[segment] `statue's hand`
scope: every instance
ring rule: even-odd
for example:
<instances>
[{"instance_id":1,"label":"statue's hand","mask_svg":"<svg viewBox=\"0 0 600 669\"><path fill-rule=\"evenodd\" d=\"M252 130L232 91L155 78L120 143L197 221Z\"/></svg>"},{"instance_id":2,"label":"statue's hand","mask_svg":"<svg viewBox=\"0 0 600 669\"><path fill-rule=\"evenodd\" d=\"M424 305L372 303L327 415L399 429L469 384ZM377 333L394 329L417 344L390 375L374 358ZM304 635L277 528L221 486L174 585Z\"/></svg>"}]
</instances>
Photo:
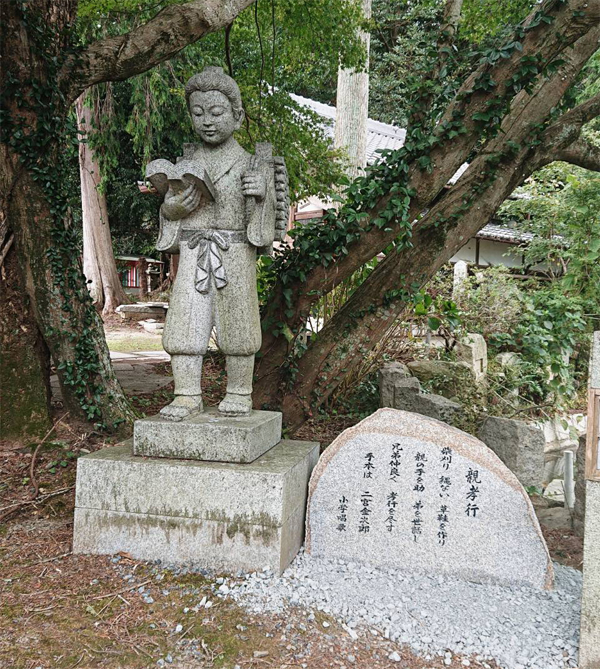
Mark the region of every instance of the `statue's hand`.
<instances>
[{"instance_id":1,"label":"statue's hand","mask_svg":"<svg viewBox=\"0 0 600 669\"><path fill-rule=\"evenodd\" d=\"M191 184L179 193L174 193L171 189L167 192L162 207L162 212L165 217L170 220L178 220L191 214L200 204L202 197L202 192L193 184Z\"/></svg>"},{"instance_id":2,"label":"statue's hand","mask_svg":"<svg viewBox=\"0 0 600 669\"><path fill-rule=\"evenodd\" d=\"M250 172L242 175L242 193L246 196L252 196L260 200L264 199L266 192L266 179L262 174L255 172Z\"/></svg>"}]
</instances>

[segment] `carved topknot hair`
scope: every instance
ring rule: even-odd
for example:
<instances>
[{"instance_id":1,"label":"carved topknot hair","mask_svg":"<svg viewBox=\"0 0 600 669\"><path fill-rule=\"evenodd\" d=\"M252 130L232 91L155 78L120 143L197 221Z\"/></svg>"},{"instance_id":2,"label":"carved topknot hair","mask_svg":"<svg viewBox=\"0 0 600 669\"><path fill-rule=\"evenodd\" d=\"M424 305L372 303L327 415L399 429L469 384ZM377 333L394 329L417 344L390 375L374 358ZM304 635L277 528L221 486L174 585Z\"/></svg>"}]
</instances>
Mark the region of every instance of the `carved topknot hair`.
<instances>
[{"instance_id":1,"label":"carved topknot hair","mask_svg":"<svg viewBox=\"0 0 600 669\"><path fill-rule=\"evenodd\" d=\"M226 74L221 67L211 66L207 66L202 72L191 77L188 81L185 87L185 94L188 107L191 94L197 91L204 92L216 90L224 94L230 101L233 109L237 112L242 111L242 104L240 90L235 80Z\"/></svg>"}]
</instances>

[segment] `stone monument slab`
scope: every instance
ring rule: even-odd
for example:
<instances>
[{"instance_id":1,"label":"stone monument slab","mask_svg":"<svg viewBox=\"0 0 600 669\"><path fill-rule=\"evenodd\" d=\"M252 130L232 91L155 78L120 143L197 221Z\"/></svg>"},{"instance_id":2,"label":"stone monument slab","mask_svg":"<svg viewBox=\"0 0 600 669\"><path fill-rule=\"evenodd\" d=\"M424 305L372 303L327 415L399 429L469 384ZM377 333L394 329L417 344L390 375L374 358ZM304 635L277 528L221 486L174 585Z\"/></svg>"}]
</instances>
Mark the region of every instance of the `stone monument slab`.
<instances>
[{"instance_id":1,"label":"stone monument slab","mask_svg":"<svg viewBox=\"0 0 600 669\"><path fill-rule=\"evenodd\" d=\"M216 407L207 407L203 413L197 413L178 422L169 421L159 415L135 421L133 451L135 455L142 456L180 458L213 461L245 463L251 463L281 441L282 423L282 416L281 412L261 411L254 411L248 415L233 417L225 416L218 411Z\"/></svg>"},{"instance_id":2,"label":"stone monument slab","mask_svg":"<svg viewBox=\"0 0 600 669\"><path fill-rule=\"evenodd\" d=\"M349 560L428 573L451 575L471 581L525 585L548 590L553 586L553 568L533 507L521 484L492 451L476 438L431 418L392 409L381 409L356 426L345 431L327 448L311 475L307 515L307 551L312 555Z\"/></svg>"},{"instance_id":3,"label":"stone monument slab","mask_svg":"<svg viewBox=\"0 0 600 669\"><path fill-rule=\"evenodd\" d=\"M136 558L147 560L160 559L164 562L192 562L216 570L256 570L268 566L281 573L296 554L302 544L308 479L319 455L319 443L284 440L251 464L240 464L139 457L133 455L130 441L78 459L73 551L77 553L110 554L125 550Z\"/></svg>"}]
</instances>

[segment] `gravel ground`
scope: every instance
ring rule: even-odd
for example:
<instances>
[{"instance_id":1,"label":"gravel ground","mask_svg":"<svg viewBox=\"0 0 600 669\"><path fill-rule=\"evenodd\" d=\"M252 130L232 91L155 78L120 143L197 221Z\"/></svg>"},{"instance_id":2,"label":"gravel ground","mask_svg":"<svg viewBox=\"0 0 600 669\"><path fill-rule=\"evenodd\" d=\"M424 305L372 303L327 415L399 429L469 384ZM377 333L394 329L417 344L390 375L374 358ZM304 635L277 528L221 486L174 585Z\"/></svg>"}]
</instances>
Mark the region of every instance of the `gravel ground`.
<instances>
[{"instance_id":1,"label":"gravel ground","mask_svg":"<svg viewBox=\"0 0 600 669\"><path fill-rule=\"evenodd\" d=\"M218 596L230 597L254 613L285 612L292 605L335 617L353 639L366 632L366 626L378 628L385 637L409 646L419 655L429 654L449 658L450 653L476 657L480 661L495 659L504 669L557 669L576 667L582 576L577 570L555 564L556 583L554 591L544 592L525 587L513 588L491 585L483 585L441 577L432 577L378 569L344 561L316 559L301 552L281 578L274 577L269 571L244 575L241 579L219 580L215 586Z\"/></svg>"}]
</instances>

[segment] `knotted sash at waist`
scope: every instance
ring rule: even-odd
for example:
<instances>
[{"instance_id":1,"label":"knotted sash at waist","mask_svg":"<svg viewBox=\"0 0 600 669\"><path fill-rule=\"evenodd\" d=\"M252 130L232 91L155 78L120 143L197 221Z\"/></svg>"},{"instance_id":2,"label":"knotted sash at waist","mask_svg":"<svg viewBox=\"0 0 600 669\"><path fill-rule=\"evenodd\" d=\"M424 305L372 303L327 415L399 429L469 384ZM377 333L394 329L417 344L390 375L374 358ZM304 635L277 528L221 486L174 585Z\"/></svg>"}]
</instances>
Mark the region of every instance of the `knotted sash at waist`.
<instances>
[{"instance_id":1,"label":"knotted sash at waist","mask_svg":"<svg viewBox=\"0 0 600 669\"><path fill-rule=\"evenodd\" d=\"M231 243L242 243L248 241L246 231L237 231L210 229L202 230L187 230L183 229L181 235L181 241L186 241L190 250L199 247L196 265L195 286L196 290L203 294L208 293L210 286L210 278L214 277L216 288L221 289L227 285L228 281L223 265L222 252L227 252Z\"/></svg>"}]
</instances>

